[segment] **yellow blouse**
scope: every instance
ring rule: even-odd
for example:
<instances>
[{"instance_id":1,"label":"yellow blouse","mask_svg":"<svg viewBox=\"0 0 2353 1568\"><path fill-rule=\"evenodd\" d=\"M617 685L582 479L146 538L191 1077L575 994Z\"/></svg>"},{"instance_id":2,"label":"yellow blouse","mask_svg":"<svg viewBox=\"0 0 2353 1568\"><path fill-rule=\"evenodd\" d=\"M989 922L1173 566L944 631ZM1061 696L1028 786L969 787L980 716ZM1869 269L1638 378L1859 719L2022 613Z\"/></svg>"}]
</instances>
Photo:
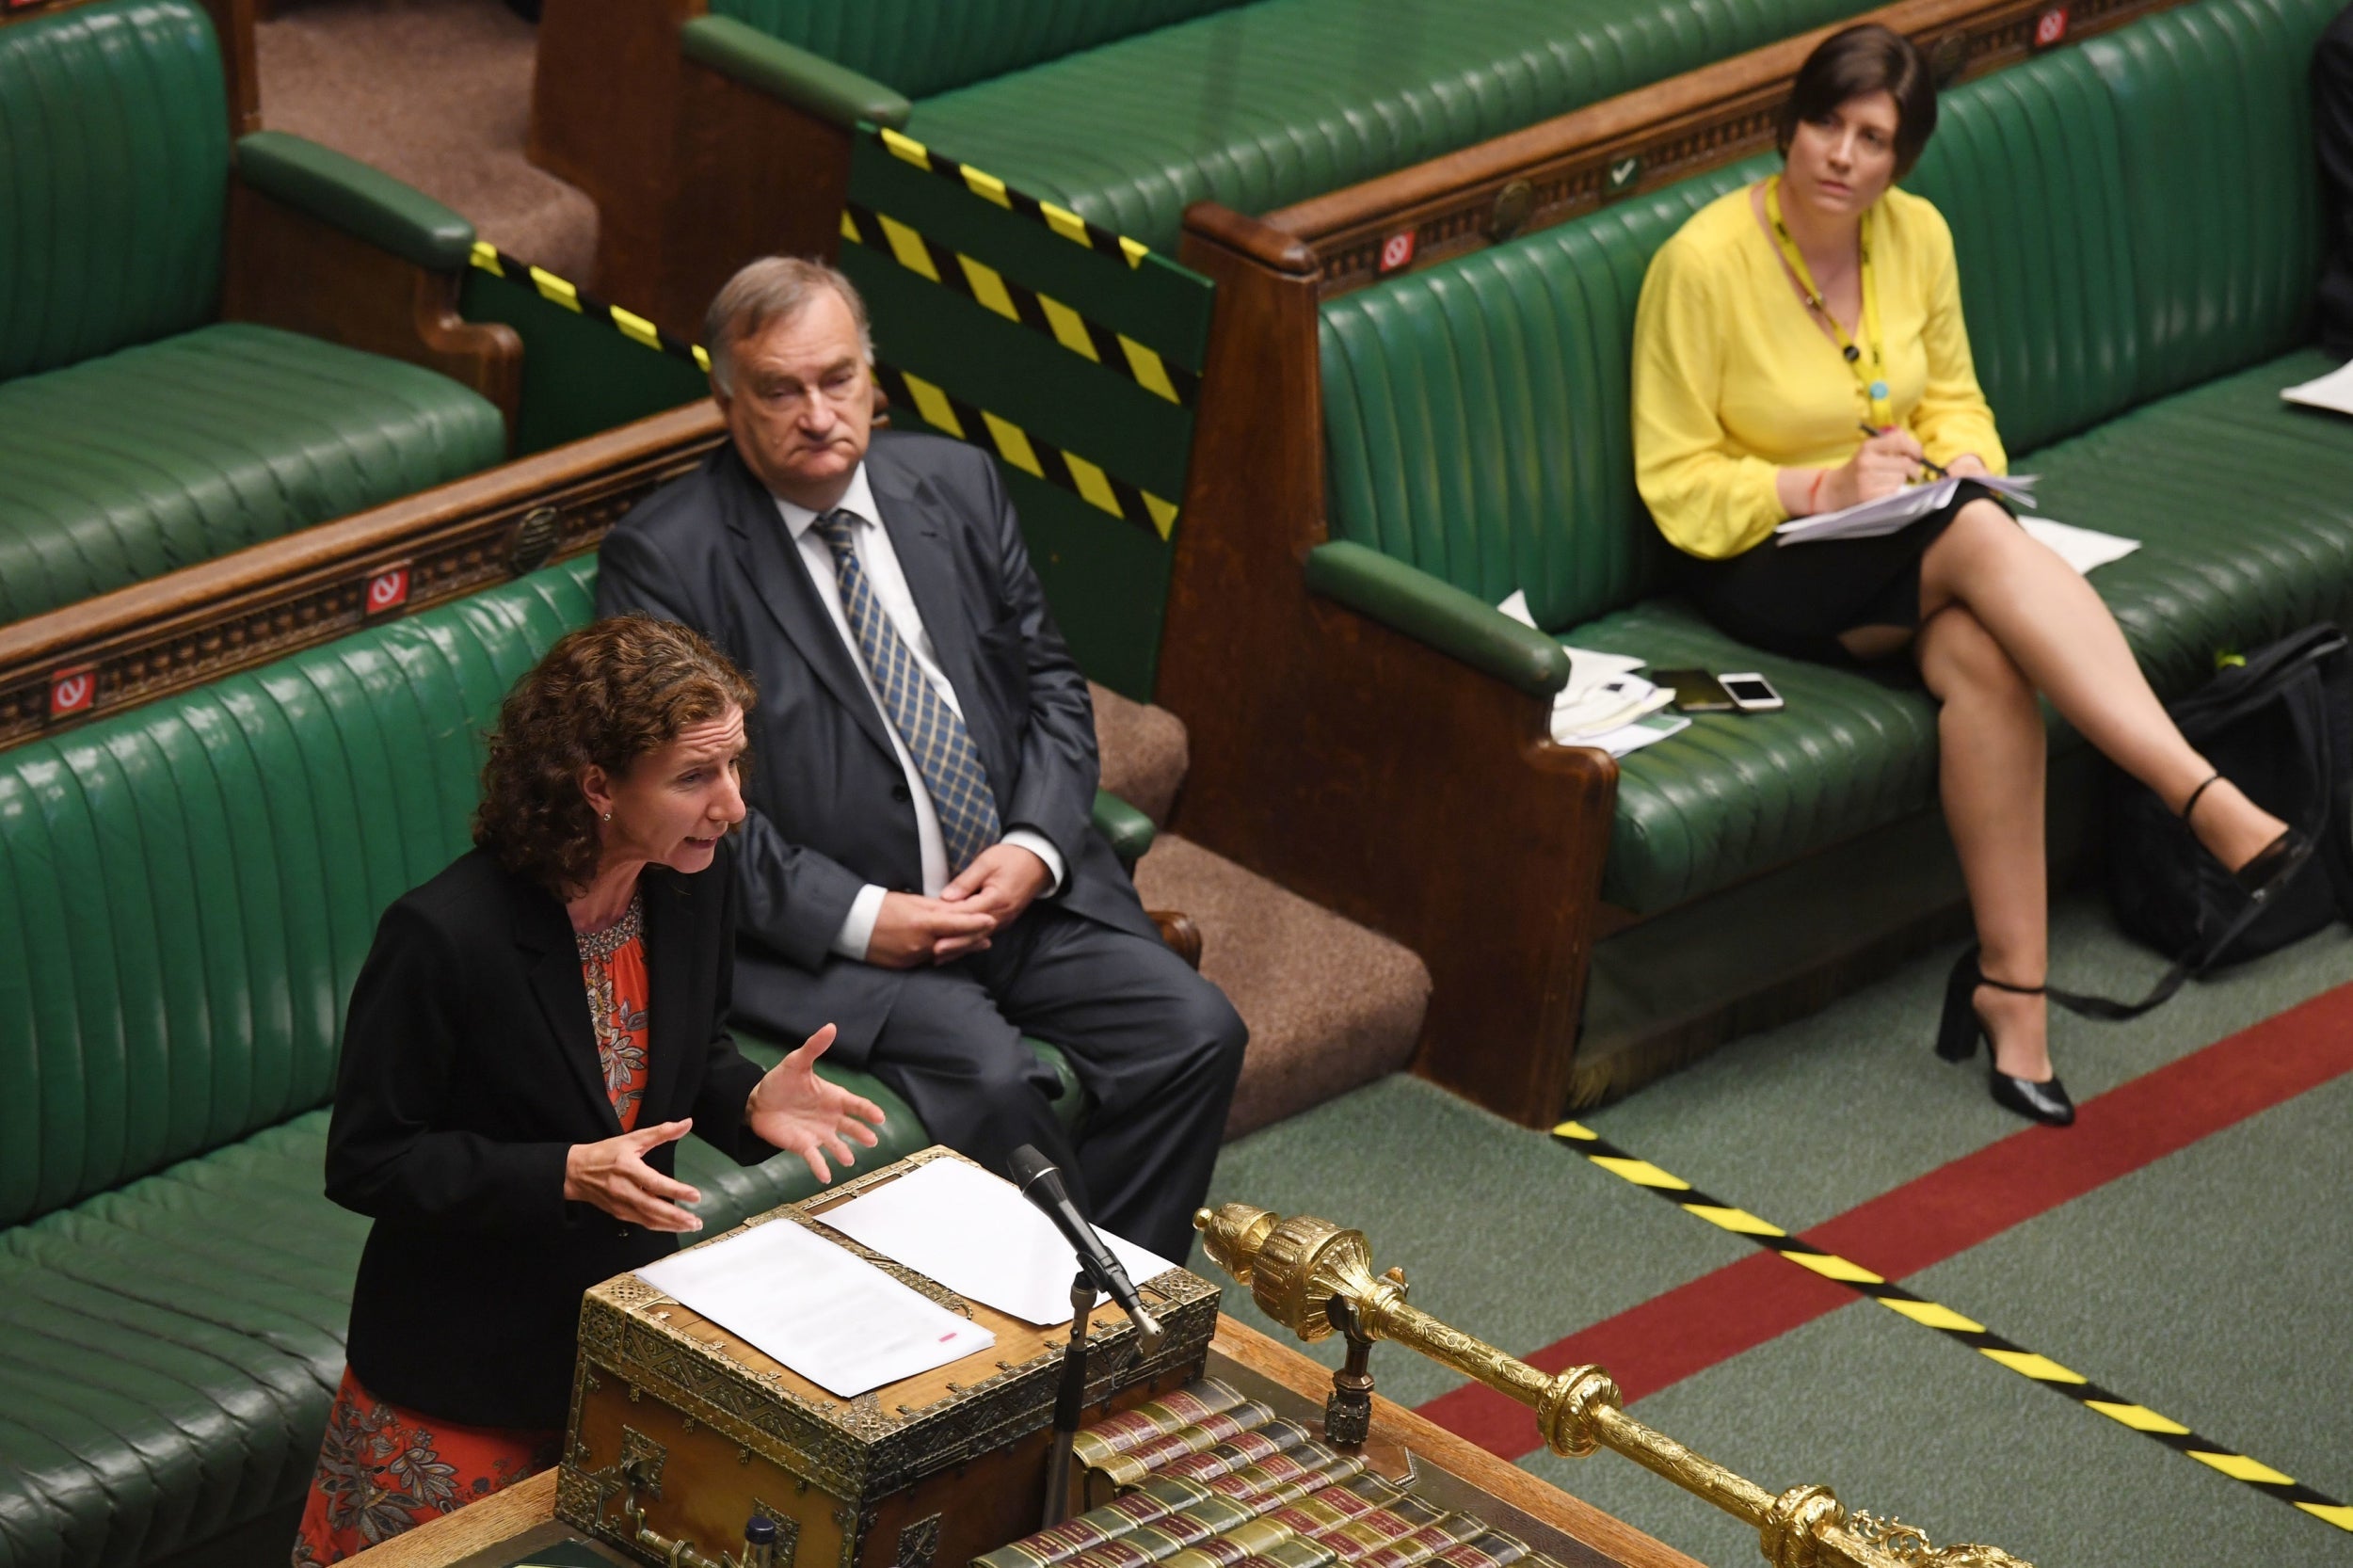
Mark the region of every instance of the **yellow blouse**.
<instances>
[{"instance_id":1,"label":"yellow blouse","mask_svg":"<svg viewBox=\"0 0 2353 1568\"><path fill-rule=\"evenodd\" d=\"M1682 552L1712 560L1732 557L1760 543L1788 516L1775 493L1778 468L1835 468L1853 456L1870 410L1865 392L1837 347L1801 303L1743 186L1703 208L1656 254L1646 276L1634 327L1632 398L1637 484L1658 528ZM1951 232L1932 203L1891 186L1872 213L1872 263L1893 413L1937 463L1972 452L1997 474L2008 462L1975 373L1962 315Z\"/></svg>"}]
</instances>

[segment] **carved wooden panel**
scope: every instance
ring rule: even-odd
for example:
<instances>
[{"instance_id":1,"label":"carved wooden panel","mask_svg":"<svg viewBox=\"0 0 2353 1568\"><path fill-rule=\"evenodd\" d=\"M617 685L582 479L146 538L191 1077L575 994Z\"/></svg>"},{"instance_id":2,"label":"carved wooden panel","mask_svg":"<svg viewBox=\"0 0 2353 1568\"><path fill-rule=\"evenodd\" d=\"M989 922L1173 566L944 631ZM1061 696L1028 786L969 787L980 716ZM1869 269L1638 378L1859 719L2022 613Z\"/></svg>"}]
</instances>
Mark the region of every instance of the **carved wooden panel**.
<instances>
[{"instance_id":1,"label":"carved wooden panel","mask_svg":"<svg viewBox=\"0 0 2353 1568\"><path fill-rule=\"evenodd\" d=\"M690 408L498 470L0 630L0 747L60 731L97 714L116 712L488 586L556 559L592 549L624 514L658 486L691 470L720 438L714 415Z\"/></svg>"}]
</instances>

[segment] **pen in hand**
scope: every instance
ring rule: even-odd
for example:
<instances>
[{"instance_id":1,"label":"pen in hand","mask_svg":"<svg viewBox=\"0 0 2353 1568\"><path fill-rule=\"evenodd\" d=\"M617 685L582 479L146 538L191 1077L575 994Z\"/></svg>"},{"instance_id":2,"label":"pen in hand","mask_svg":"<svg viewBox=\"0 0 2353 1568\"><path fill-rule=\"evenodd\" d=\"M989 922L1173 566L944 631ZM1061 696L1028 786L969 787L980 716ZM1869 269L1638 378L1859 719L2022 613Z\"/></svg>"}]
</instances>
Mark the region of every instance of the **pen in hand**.
<instances>
[{"instance_id":1,"label":"pen in hand","mask_svg":"<svg viewBox=\"0 0 2353 1568\"><path fill-rule=\"evenodd\" d=\"M1928 459L1924 456L1917 459L1918 463L1940 477L1950 477L1948 470L1943 466ZM1866 422L1858 422L1858 428L1869 439L1875 439L1887 432L1875 427Z\"/></svg>"}]
</instances>

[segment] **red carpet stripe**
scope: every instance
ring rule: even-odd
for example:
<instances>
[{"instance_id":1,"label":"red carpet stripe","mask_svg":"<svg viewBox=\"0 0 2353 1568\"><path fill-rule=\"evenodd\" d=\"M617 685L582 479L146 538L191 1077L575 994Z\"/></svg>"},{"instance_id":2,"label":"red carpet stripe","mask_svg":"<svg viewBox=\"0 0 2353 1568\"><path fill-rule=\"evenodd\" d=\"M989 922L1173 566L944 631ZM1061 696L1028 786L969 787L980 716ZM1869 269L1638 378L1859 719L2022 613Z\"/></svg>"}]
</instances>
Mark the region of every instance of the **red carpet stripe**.
<instances>
[{"instance_id":1,"label":"red carpet stripe","mask_svg":"<svg viewBox=\"0 0 2353 1568\"><path fill-rule=\"evenodd\" d=\"M1918 1272L2353 1069L2353 986L2341 986L2084 1103L2072 1129L2031 1127L1880 1195L1803 1234L1803 1239L1896 1280ZM1545 1372L1593 1362L1610 1369L1629 1403L1746 1352L1858 1299L1849 1289L1760 1252L1662 1294L1525 1357ZM1421 1405L1421 1415L1507 1459L1517 1459L1540 1446L1529 1410L1473 1384Z\"/></svg>"}]
</instances>

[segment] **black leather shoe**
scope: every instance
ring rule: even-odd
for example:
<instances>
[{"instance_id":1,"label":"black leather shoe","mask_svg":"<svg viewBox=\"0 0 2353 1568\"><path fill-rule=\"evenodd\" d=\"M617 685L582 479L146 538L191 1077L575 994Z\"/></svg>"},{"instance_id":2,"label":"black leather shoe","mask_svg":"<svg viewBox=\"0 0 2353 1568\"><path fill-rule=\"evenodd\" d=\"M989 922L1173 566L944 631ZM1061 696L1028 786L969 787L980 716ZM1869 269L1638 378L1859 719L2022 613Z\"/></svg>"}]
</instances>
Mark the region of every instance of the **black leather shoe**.
<instances>
[{"instance_id":1,"label":"black leather shoe","mask_svg":"<svg viewBox=\"0 0 2353 1568\"><path fill-rule=\"evenodd\" d=\"M2291 881L2316 849L2316 842L2290 827L2233 872L2233 879L2253 904L2266 903ZM2218 772L2211 775L2192 791L2178 814L2186 825L2197 804L2210 786L2223 778Z\"/></svg>"},{"instance_id":2,"label":"black leather shoe","mask_svg":"<svg viewBox=\"0 0 2353 1568\"><path fill-rule=\"evenodd\" d=\"M2253 903L2264 904L2286 886L2310 858L2317 844L2292 827L2281 834L2232 874L2236 882Z\"/></svg>"},{"instance_id":3,"label":"black leather shoe","mask_svg":"<svg viewBox=\"0 0 2353 1568\"><path fill-rule=\"evenodd\" d=\"M1997 1105L2017 1114L2051 1127L2072 1126L2076 1111L2061 1081L2056 1077L2041 1083L1991 1069L1989 1079L1991 1096Z\"/></svg>"},{"instance_id":4,"label":"black leather shoe","mask_svg":"<svg viewBox=\"0 0 2353 1568\"><path fill-rule=\"evenodd\" d=\"M1989 1059L1993 1054L1990 1037L1974 1006L1974 993L1980 985L2025 996L2043 994L2044 986L2020 986L1985 977L1978 964L1980 950L1974 944L1961 954L1949 977L1936 1045L1937 1055L1950 1063L1965 1062L1974 1056L1980 1038L1987 1041ZM1996 1105L2043 1125L2065 1127L2074 1120L2074 1106L2057 1077L2040 1082L2002 1073L1989 1062L1989 1093Z\"/></svg>"}]
</instances>

